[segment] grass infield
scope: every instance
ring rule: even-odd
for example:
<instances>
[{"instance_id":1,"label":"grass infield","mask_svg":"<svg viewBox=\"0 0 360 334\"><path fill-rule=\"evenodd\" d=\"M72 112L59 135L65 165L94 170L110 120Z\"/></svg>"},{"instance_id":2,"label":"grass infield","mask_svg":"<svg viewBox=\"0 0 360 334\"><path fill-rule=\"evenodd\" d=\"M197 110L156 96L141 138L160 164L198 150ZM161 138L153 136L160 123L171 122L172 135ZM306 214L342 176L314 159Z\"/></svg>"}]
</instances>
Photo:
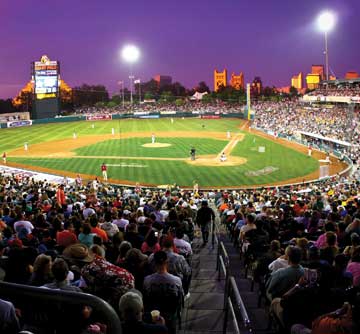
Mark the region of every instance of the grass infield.
<instances>
[{"instance_id":1,"label":"grass infield","mask_svg":"<svg viewBox=\"0 0 360 334\"><path fill-rule=\"evenodd\" d=\"M74 173L101 176L100 166L104 161L108 166L108 175L112 180L124 182L161 185L177 183L182 186L191 186L195 180L203 187L251 186L269 184L296 178L301 178L318 170L319 164L317 160L279 143L242 130L243 121L238 119L220 119L212 120L190 119L174 119L173 125L168 118L155 119L62 123L39 125L23 128L1 129L0 144L0 152L7 151L9 163L18 163L35 167L47 168L59 174ZM221 165L216 166L192 165L188 163L191 145L195 147L199 158L215 160L234 137L240 139L232 144L229 156L245 158L245 163L233 166ZM156 135L156 143L166 143L171 145L166 147L146 147L142 145L151 143L151 133ZM23 147L26 141L29 145L29 151L25 152ZM265 153L259 153L259 147L265 147ZM231 134L231 140L225 135L228 130ZM90 140L97 135L98 141ZM72 139L75 131L77 139ZM69 155L64 155L64 150L68 151ZM116 134L111 136L112 128ZM48 147L48 154L43 150Z\"/></svg>"}]
</instances>

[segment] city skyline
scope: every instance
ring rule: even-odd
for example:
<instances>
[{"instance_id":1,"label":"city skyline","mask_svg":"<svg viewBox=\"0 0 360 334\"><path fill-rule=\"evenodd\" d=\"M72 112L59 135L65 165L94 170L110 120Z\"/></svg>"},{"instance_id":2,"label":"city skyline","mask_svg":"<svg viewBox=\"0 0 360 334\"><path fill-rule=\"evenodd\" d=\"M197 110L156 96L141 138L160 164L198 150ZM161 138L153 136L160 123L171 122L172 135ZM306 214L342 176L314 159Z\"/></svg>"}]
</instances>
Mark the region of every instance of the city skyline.
<instances>
[{"instance_id":1,"label":"city skyline","mask_svg":"<svg viewBox=\"0 0 360 334\"><path fill-rule=\"evenodd\" d=\"M81 1L76 2L64 0L61 4L19 0L17 6L9 0L0 2L1 29L0 34L4 47L0 48L0 98L14 97L30 78L30 63L45 54L61 63L61 77L73 87L84 83L105 85L111 94L118 90L117 81L123 80L128 84L129 66L120 60L120 48L128 43L135 43L141 50L141 57L132 69L134 76L146 81L158 74L169 75L190 89L203 80L213 90L213 72L215 68L221 70L225 67L229 72L244 73L245 83L251 82L255 76L260 76L265 85L280 87L289 85L292 76L300 72L308 73L311 64L324 64L324 45L323 34L316 29L315 18L324 8L336 11L338 18L336 28L329 36L330 71L339 77L344 77L345 73L352 70L360 72L360 45L356 41L360 28L356 21L357 15L360 11L360 4L357 0L341 1L303 1L295 6L284 0L279 0L272 4L264 0L248 3L229 0L212 4L202 0L195 2L185 0L179 5L160 0L155 3L139 1L123 5L115 0L108 0L105 7L102 3L89 4Z\"/></svg>"}]
</instances>

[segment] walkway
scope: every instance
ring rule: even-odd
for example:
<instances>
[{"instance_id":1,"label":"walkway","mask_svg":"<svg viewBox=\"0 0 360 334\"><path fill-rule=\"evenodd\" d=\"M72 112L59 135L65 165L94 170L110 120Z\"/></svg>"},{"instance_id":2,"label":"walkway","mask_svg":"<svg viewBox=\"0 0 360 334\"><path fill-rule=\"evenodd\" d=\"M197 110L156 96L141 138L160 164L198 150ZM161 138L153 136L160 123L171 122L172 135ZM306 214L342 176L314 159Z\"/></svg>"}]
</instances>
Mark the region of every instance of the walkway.
<instances>
[{"instance_id":1,"label":"walkway","mask_svg":"<svg viewBox=\"0 0 360 334\"><path fill-rule=\"evenodd\" d=\"M224 277L218 282L218 273L216 269L217 245L213 248L210 241L206 246L202 246L202 241L198 236L193 243L193 254L192 264L193 274L190 289L190 298L186 301L183 316L182 330L178 330L177 333L182 334L203 334L207 333L214 334L218 334L222 333L223 321L224 317L223 306L225 286L225 282ZM231 326L229 326L227 333L231 333Z\"/></svg>"}]
</instances>

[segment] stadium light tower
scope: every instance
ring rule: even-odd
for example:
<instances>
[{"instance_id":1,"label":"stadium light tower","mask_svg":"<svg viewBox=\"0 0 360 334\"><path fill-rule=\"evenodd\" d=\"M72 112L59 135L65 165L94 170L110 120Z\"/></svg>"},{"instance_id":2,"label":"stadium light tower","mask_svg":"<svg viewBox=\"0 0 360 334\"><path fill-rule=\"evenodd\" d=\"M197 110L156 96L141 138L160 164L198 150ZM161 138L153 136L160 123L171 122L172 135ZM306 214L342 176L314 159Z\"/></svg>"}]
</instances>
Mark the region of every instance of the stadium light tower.
<instances>
[{"instance_id":1,"label":"stadium light tower","mask_svg":"<svg viewBox=\"0 0 360 334\"><path fill-rule=\"evenodd\" d=\"M320 31L324 32L325 42L325 56L326 76L326 80L329 80L329 65L328 44L328 33L334 28L336 21L336 17L334 13L330 11L324 11L318 16L317 21L318 27Z\"/></svg>"},{"instance_id":2,"label":"stadium light tower","mask_svg":"<svg viewBox=\"0 0 360 334\"><path fill-rule=\"evenodd\" d=\"M124 61L130 65L130 73L129 77L130 81L130 100L131 106L133 103L133 81L134 77L132 73L132 64L134 64L138 60L140 56L140 52L138 48L134 45L127 45L123 47L121 51L121 55L123 60Z\"/></svg>"}]
</instances>

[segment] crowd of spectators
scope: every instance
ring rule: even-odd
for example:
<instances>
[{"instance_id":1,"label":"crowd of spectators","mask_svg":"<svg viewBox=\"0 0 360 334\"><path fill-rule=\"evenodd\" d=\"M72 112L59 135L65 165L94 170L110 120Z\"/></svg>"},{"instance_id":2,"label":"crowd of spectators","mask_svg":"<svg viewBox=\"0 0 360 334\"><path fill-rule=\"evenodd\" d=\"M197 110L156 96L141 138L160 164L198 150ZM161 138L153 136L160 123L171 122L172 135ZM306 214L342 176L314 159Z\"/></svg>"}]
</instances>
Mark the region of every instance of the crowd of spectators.
<instances>
[{"instance_id":1,"label":"crowd of spectators","mask_svg":"<svg viewBox=\"0 0 360 334\"><path fill-rule=\"evenodd\" d=\"M180 104L176 104L175 102L167 103L161 102L146 103L130 105L131 104L120 105L113 107L82 107L75 110L75 114L91 115L96 114L131 114L135 112L147 112L151 113L168 112L193 113L199 114L214 113L224 114L231 113L243 113L244 105L237 104L220 101L217 101L206 103L199 101L189 101L184 101Z\"/></svg>"},{"instance_id":2,"label":"crowd of spectators","mask_svg":"<svg viewBox=\"0 0 360 334\"><path fill-rule=\"evenodd\" d=\"M296 101L288 101L284 102L264 102L253 105L255 112L255 118L252 126L273 132L275 134L282 134L288 137L296 136L297 133L301 131L337 140L348 142L352 147L326 143L330 146L347 155L356 163L360 157L360 122L360 115L358 111L350 111L347 106L313 107L306 106ZM312 137L306 137L310 145L322 142Z\"/></svg>"},{"instance_id":3,"label":"crowd of spectators","mask_svg":"<svg viewBox=\"0 0 360 334\"><path fill-rule=\"evenodd\" d=\"M284 190L278 189L240 192L235 194L221 194L216 200L222 223L225 224L238 244L246 266L252 272L253 280L259 284L261 305L265 302L264 306L277 332L288 333L355 333L359 333L360 305L360 202L358 198L359 190L358 182L343 183L338 180L332 180L310 188L306 191Z\"/></svg>"},{"instance_id":4,"label":"crowd of spectators","mask_svg":"<svg viewBox=\"0 0 360 334\"><path fill-rule=\"evenodd\" d=\"M58 185L26 178L19 179L15 176L0 175L0 279L7 282L60 290L91 293L107 301L117 310L122 321L124 333L174 333L177 309L189 295L191 272L190 264L192 253L191 242L194 236L194 223L199 199L190 198L190 194L166 191L134 190L115 188L109 185L101 185L95 190L91 181L88 185ZM0 333L18 333L20 328L38 333L50 333L51 321L43 314L40 322L33 324L37 316L29 317L29 311L0 299ZM66 316L67 320L60 324L57 333L106 333L103 323L97 323L90 307L85 305L79 310L72 310ZM160 310L160 316L153 320L149 314L153 310ZM35 300L31 307L36 308Z\"/></svg>"},{"instance_id":5,"label":"crowd of spectators","mask_svg":"<svg viewBox=\"0 0 360 334\"><path fill-rule=\"evenodd\" d=\"M313 96L335 96L356 97L360 97L360 86L359 84L355 85L355 84L350 87L348 86L343 86L331 87L333 86L326 87L322 87L308 93L308 95Z\"/></svg>"}]
</instances>

